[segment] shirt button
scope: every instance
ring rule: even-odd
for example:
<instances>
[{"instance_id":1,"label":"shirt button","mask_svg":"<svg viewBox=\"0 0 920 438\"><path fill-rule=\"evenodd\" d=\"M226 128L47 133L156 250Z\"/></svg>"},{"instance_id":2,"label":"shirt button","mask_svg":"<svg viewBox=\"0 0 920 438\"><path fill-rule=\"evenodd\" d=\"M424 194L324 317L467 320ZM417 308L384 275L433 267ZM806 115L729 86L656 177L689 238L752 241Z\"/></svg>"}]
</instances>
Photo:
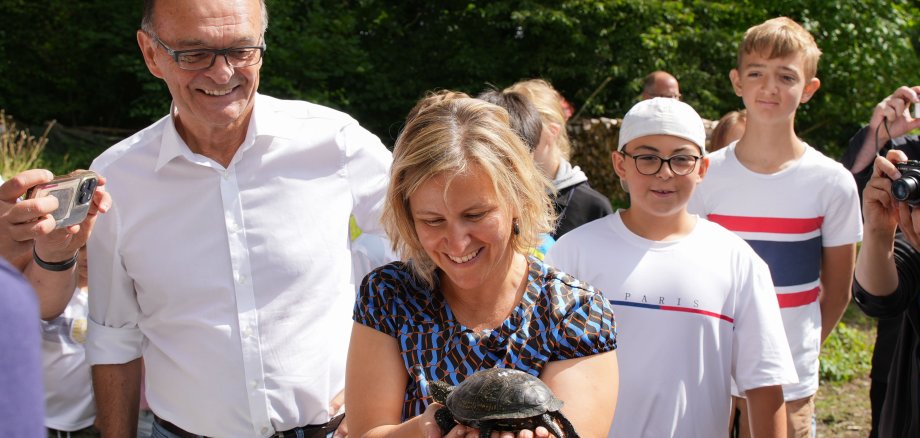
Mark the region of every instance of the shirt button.
<instances>
[{"instance_id":1,"label":"shirt button","mask_svg":"<svg viewBox=\"0 0 920 438\"><path fill-rule=\"evenodd\" d=\"M253 380L251 383L253 389L257 389L259 385L259 381L257 380Z\"/></svg>"},{"instance_id":2,"label":"shirt button","mask_svg":"<svg viewBox=\"0 0 920 438\"><path fill-rule=\"evenodd\" d=\"M267 433L269 429L266 427L262 427L260 431L260 433L264 435L265 434Z\"/></svg>"},{"instance_id":3,"label":"shirt button","mask_svg":"<svg viewBox=\"0 0 920 438\"><path fill-rule=\"evenodd\" d=\"M240 275L238 279L238 282L241 284L246 284L247 280L247 277L243 275Z\"/></svg>"},{"instance_id":4,"label":"shirt button","mask_svg":"<svg viewBox=\"0 0 920 438\"><path fill-rule=\"evenodd\" d=\"M227 180L230 178L230 172L228 171L224 171L222 176L223 176L224 179Z\"/></svg>"},{"instance_id":5,"label":"shirt button","mask_svg":"<svg viewBox=\"0 0 920 438\"><path fill-rule=\"evenodd\" d=\"M243 337L246 338L250 338L253 334L253 333L252 329L247 327L243 331Z\"/></svg>"}]
</instances>

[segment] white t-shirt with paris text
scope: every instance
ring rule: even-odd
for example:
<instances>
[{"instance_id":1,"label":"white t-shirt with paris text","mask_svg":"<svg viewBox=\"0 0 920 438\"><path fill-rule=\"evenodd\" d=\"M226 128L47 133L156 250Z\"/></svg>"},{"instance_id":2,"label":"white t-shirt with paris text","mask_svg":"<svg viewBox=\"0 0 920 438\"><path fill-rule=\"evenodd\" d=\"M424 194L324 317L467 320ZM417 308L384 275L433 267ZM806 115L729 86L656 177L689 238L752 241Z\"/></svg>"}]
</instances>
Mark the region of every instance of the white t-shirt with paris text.
<instances>
[{"instance_id":1,"label":"white t-shirt with paris text","mask_svg":"<svg viewBox=\"0 0 920 438\"><path fill-rule=\"evenodd\" d=\"M767 266L739 237L701 218L689 235L674 241L651 241L638 236L627 229L618 212L582 226L563 236L548 253L548 263L601 290L613 305L618 329L619 400L610 437L691 437L724 435L729 421L730 377L734 377L744 390L794 382L796 378Z\"/></svg>"}]
</instances>

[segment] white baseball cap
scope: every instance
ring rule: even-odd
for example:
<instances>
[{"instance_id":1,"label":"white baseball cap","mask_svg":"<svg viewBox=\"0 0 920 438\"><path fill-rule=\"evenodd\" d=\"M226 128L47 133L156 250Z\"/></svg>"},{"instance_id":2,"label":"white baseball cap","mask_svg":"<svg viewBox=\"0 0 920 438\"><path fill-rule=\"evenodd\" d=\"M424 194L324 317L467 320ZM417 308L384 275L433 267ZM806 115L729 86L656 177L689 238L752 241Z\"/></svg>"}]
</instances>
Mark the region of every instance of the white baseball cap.
<instances>
[{"instance_id":1,"label":"white baseball cap","mask_svg":"<svg viewBox=\"0 0 920 438\"><path fill-rule=\"evenodd\" d=\"M652 135L669 135L679 137L690 141L699 147L703 155L706 155L705 142L706 138L705 129L701 118L695 110L687 104L674 98L658 97L641 101L633 106L623 118L619 134L618 148L621 152L627 143L637 138Z\"/></svg>"}]
</instances>

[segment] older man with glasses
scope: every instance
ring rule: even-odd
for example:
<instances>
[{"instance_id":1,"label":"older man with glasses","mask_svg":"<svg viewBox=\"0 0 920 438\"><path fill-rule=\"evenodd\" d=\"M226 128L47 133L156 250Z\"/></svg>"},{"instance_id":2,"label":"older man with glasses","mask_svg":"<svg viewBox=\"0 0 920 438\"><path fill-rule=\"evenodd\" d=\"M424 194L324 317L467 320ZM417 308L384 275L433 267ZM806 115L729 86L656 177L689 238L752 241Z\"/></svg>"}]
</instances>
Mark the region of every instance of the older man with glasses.
<instances>
[{"instance_id":1,"label":"older man with glasses","mask_svg":"<svg viewBox=\"0 0 920 438\"><path fill-rule=\"evenodd\" d=\"M259 73L266 47L267 10L260 0L145 0L143 20L136 37L149 71L167 84L172 100L170 114L105 152L91 166L106 178L115 205L90 238L90 312L88 349L98 407L97 423L105 436L122 437L134 434L142 356L146 369L146 397L155 416L153 437L242 436L331 436L340 424L341 395L354 295L347 225L352 214L363 231L382 235L379 216L392 156L379 140L348 115L307 102L278 100L258 93Z\"/></svg>"}]
</instances>

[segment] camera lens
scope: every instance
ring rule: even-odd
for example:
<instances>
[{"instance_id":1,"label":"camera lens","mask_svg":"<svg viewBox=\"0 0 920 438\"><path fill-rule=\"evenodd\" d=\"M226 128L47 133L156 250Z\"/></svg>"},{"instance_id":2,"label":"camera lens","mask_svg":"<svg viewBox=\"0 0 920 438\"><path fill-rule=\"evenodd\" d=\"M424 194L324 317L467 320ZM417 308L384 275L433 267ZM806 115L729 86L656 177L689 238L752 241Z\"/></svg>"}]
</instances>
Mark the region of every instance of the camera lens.
<instances>
[{"instance_id":1,"label":"camera lens","mask_svg":"<svg viewBox=\"0 0 920 438\"><path fill-rule=\"evenodd\" d=\"M80 204L85 204L91 201L97 182L96 179L89 179L82 183L79 191L78 202Z\"/></svg>"},{"instance_id":2,"label":"camera lens","mask_svg":"<svg viewBox=\"0 0 920 438\"><path fill-rule=\"evenodd\" d=\"M917 203L920 198L920 193L918 181L914 177L905 176L892 182L891 191L892 189L892 195L899 201L906 201L910 203Z\"/></svg>"}]
</instances>

